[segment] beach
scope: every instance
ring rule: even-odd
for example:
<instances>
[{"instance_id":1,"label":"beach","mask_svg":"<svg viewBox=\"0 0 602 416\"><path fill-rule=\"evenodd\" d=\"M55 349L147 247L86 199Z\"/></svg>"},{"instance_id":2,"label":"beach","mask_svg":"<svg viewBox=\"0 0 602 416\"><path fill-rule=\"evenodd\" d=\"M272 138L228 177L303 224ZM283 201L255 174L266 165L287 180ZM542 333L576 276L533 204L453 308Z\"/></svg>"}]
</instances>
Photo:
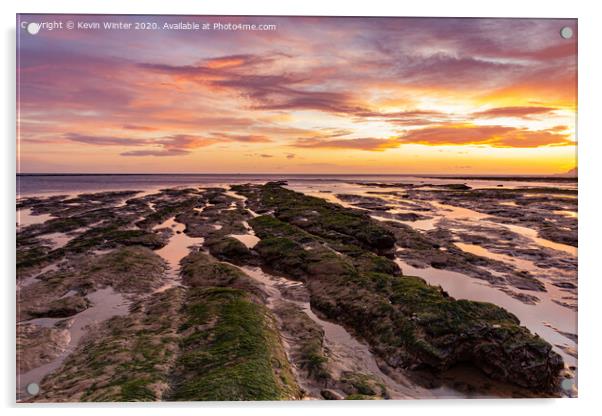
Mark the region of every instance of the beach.
<instances>
[{"instance_id":1,"label":"beach","mask_svg":"<svg viewBox=\"0 0 602 416\"><path fill-rule=\"evenodd\" d=\"M489 398L577 396L577 179L561 177L482 177L263 175L18 175L17 226L17 398L22 401L243 400ZM38 383L42 391L33 397L24 390L29 383Z\"/></svg>"}]
</instances>

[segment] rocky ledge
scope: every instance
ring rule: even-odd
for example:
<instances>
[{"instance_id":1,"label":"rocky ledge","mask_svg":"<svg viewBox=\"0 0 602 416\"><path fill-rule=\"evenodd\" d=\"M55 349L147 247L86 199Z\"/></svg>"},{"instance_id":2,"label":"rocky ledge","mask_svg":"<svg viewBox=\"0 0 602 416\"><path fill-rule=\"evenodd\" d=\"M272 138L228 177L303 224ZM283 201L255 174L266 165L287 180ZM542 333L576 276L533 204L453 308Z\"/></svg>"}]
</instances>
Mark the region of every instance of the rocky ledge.
<instances>
[{"instance_id":1,"label":"rocky ledge","mask_svg":"<svg viewBox=\"0 0 602 416\"><path fill-rule=\"evenodd\" d=\"M135 302L131 307L128 315L114 317L96 326L67 359L60 369L44 378L41 384L42 393L30 401L114 401L287 400L298 399L302 396L284 351L274 316L263 304L261 292L246 275L230 265L218 262L201 253L192 253L183 262L186 287L174 287Z\"/></svg>"},{"instance_id":2,"label":"rocky ledge","mask_svg":"<svg viewBox=\"0 0 602 416\"><path fill-rule=\"evenodd\" d=\"M261 186L245 185L232 187L235 191L247 197L247 205L256 212L271 214L257 217L248 222L261 240L252 250L260 257L263 267L273 272L305 282L309 290L312 307L330 319L341 324L367 341L389 367L437 373L467 362L493 379L511 383L538 392L556 392L563 361L547 342L524 327L514 315L493 304L454 299L440 288L431 286L418 277L404 276L394 262L380 255L390 253L396 242L395 235L363 213L285 189L277 182Z\"/></svg>"}]
</instances>

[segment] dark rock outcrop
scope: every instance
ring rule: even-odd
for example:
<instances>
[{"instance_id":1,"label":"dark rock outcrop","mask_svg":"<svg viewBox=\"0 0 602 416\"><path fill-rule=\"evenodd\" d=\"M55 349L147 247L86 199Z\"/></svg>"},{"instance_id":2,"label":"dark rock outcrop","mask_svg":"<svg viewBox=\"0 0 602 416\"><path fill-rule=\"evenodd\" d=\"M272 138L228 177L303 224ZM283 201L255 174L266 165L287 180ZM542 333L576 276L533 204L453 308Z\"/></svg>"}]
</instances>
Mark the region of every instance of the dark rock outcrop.
<instances>
[{"instance_id":1,"label":"dark rock outcrop","mask_svg":"<svg viewBox=\"0 0 602 416\"><path fill-rule=\"evenodd\" d=\"M306 281L312 306L329 318L344 325L368 341L375 351L389 366L413 369L426 369L437 372L446 370L459 363L470 363L494 379L512 383L537 391L554 391L563 363L561 357L553 351L551 345L521 325L514 315L493 304L454 299L439 288L430 286L418 277L395 275L394 270L382 270L376 256L364 265L357 261L367 249L379 251L368 239L348 236L343 239L343 230L329 224L356 224L356 211L339 207L268 184L263 187L240 186L237 191L245 194L260 207L267 205L274 210L274 216L264 216L253 219L250 224L262 240L255 248L266 267L292 278ZM318 209L328 217L334 215L337 219L312 219L312 211ZM425 244L432 248L431 241L424 240ZM374 230L370 224L367 229Z\"/></svg>"},{"instance_id":2,"label":"dark rock outcrop","mask_svg":"<svg viewBox=\"0 0 602 416\"><path fill-rule=\"evenodd\" d=\"M274 216L282 221L290 223L314 235L344 243L354 244L376 253L387 253L391 251L395 243L395 237L390 231L382 227L369 217L365 212L353 210L329 203L319 198L304 195L284 188L275 183L269 183L262 187L258 198L251 202L257 204L260 208L274 210ZM255 190L250 187L234 186L233 189L252 198Z\"/></svg>"},{"instance_id":3,"label":"dark rock outcrop","mask_svg":"<svg viewBox=\"0 0 602 416\"><path fill-rule=\"evenodd\" d=\"M220 260L227 261L238 265L245 264L253 264L256 260L255 256L247 246L235 238L226 236L222 238L212 238L205 240L204 245L212 255Z\"/></svg>"}]
</instances>

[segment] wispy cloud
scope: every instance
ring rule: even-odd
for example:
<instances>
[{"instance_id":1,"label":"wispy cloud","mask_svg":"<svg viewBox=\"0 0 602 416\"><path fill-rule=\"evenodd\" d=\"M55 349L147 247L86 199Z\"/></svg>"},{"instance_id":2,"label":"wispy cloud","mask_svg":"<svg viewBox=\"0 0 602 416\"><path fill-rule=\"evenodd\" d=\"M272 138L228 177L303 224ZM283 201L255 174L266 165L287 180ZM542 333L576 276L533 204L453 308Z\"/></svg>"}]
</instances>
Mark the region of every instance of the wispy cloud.
<instances>
[{"instance_id":1,"label":"wispy cloud","mask_svg":"<svg viewBox=\"0 0 602 416\"><path fill-rule=\"evenodd\" d=\"M399 147L400 143L397 139L359 138L342 139L332 140L315 139L300 139L293 145L298 148L315 148L338 149L367 150L365 151L383 151L387 149Z\"/></svg>"},{"instance_id":2,"label":"wispy cloud","mask_svg":"<svg viewBox=\"0 0 602 416\"><path fill-rule=\"evenodd\" d=\"M145 131L155 131L158 129L155 127L147 126L131 124L125 124L121 127L126 130Z\"/></svg>"},{"instance_id":3,"label":"wispy cloud","mask_svg":"<svg viewBox=\"0 0 602 416\"><path fill-rule=\"evenodd\" d=\"M574 145L567 135L559 133L555 130L530 130L522 128L495 125L487 126L464 124L460 125L449 125L424 128L410 131L398 138L399 143L405 143L420 144L432 146L443 145L487 145L493 147L505 147L528 148L547 146L561 146Z\"/></svg>"},{"instance_id":4,"label":"wispy cloud","mask_svg":"<svg viewBox=\"0 0 602 416\"><path fill-rule=\"evenodd\" d=\"M140 150L128 151L120 153L121 156L129 156L136 157L153 156L161 157L172 156L181 156L189 154L191 152L180 149L174 148L172 149L150 150Z\"/></svg>"},{"instance_id":5,"label":"wispy cloud","mask_svg":"<svg viewBox=\"0 0 602 416\"><path fill-rule=\"evenodd\" d=\"M237 135L221 133L211 133L207 136L197 136L181 134L150 138L130 137L92 136L73 133L69 133L64 136L67 140L97 146L139 147L144 146L149 149L121 152L121 156L177 156L187 154L195 149L210 146L216 144L230 142L238 142L259 143L270 142L268 138L258 135Z\"/></svg>"},{"instance_id":6,"label":"wispy cloud","mask_svg":"<svg viewBox=\"0 0 602 416\"><path fill-rule=\"evenodd\" d=\"M382 151L398 147L404 144L416 144L432 146L467 145L485 145L497 148L509 147L522 148L531 148L547 146L568 146L576 144L568 138L568 134L561 133L563 126L542 130L531 130L520 128L504 126L484 126L463 124L461 125L445 125L411 130L399 136L388 138L352 138L331 140L318 138L298 139L294 146L300 148L321 148L344 149L372 151Z\"/></svg>"},{"instance_id":7,"label":"wispy cloud","mask_svg":"<svg viewBox=\"0 0 602 416\"><path fill-rule=\"evenodd\" d=\"M270 138L264 135L252 134L247 135L243 134L234 134L214 132L209 134L215 138L221 139L225 141L230 141L248 143L267 143L272 141Z\"/></svg>"},{"instance_id":8,"label":"wispy cloud","mask_svg":"<svg viewBox=\"0 0 602 416\"><path fill-rule=\"evenodd\" d=\"M549 107L525 106L512 106L508 107L498 107L472 113L472 115L481 118L492 118L511 117L528 119L535 115L545 115L557 110L557 108Z\"/></svg>"},{"instance_id":9,"label":"wispy cloud","mask_svg":"<svg viewBox=\"0 0 602 416\"><path fill-rule=\"evenodd\" d=\"M118 137L108 136L101 136L87 135L75 133L67 133L63 137L70 141L92 145L97 146L142 146L151 143L149 139L139 138Z\"/></svg>"}]
</instances>

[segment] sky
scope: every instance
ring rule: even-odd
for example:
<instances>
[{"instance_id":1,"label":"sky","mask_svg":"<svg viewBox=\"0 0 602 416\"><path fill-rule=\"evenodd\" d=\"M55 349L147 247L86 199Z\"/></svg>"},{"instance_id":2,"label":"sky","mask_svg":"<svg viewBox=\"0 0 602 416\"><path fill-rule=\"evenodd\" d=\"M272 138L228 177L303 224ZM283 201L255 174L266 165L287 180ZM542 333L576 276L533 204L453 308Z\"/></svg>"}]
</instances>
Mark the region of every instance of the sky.
<instances>
[{"instance_id":1,"label":"sky","mask_svg":"<svg viewBox=\"0 0 602 416\"><path fill-rule=\"evenodd\" d=\"M577 23L571 19L491 19L173 16L116 16L20 15L17 24L17 99L18 171L22 173L155 173L462 174L558 174L576 168L577 54ZM215 23L274 25L268 30L217 30ZM46 23L62 21L62 28L48 29L47 24L34 36L23 27L30 23ZM206 24L206 30L177 30L163 26L180 22ZM132 29L107 30L101 27L106 22L132 23ZM575 35L570 39L560 37L560 28L569 26ZM98 22L101 29L79 29L77 24ZM141 23L152 29L133 29L135 23ZM75 29L66 29L67 22L75 22Z\"/></svg>"}]
</instances>

